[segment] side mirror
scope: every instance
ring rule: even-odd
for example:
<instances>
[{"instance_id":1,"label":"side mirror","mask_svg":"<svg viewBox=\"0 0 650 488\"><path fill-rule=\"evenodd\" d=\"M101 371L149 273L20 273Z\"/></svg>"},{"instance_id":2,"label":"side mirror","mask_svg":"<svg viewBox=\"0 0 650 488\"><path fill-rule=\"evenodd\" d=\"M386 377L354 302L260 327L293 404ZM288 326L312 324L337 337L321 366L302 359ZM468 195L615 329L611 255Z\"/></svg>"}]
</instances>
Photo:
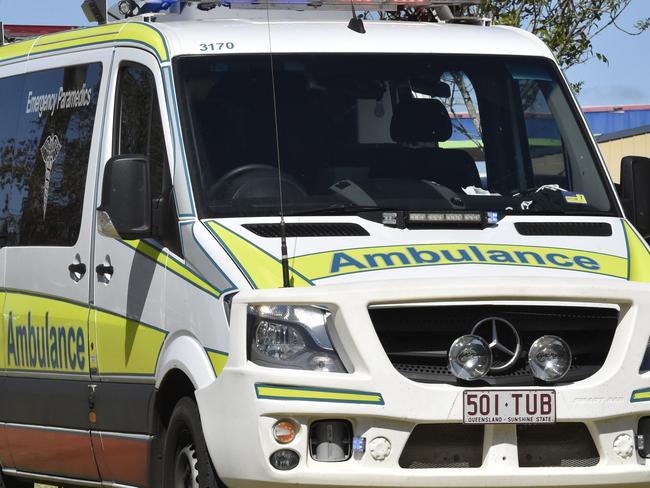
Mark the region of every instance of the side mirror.
<instances>
[{"instance_id":1,"label":"side mirror","mask_svg":"<svg viewBox=\"0 0 650 488\"><path fill-rule=\"evenodd\" d=\"M628 218L646 240L650 237L650 159L638 156L630 156L622 159L621 168L621 197L625 212Z\"/></svg>"},{"instance_id":2,"label":"side mirror","mask_svg":"<svg viewBox=\"0 0 650 488\"><path fill-rule=\"evenodd\" d=\"M109 237L125 239L140 239L150 237L152 230L152 220L151 195L149 175L149 165L146 157L139 155L125 155L112 158L106 165L103 178L102 199L101 205L98 209L98 228L100 233Z\"/></svg>"}]
</instances>

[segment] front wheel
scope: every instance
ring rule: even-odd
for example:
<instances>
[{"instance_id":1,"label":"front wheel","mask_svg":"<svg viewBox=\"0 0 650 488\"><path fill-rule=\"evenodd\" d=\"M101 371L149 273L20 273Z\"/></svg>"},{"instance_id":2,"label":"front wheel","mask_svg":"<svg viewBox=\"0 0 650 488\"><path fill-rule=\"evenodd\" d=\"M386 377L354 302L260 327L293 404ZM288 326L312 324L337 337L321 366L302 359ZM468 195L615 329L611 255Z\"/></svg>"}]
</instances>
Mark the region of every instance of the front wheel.
<instances>
[{"instance_id":1,"label":"front wheel","mask_svg":"<svg viewBox=\"0 0 650 488\"><path fill-rule=\"evenodd\" d=\"M184 397L177 404L171 416L165 439L163 458L163 488L224 488L223 484L219 481L212 465L203 434L198 408L194 400L188 397Z\"/></svg>"},{"instance_id":2,"label":"front wheel","mask_svg":"<svg viewBox=\"0 0 650 488\"><path fill-rule=\"evenodd\" d=\"M30 481L18 480L18 479L3 477L0 473L0 488L34 488L34 482Z\"/></svg>"}]
</instances>

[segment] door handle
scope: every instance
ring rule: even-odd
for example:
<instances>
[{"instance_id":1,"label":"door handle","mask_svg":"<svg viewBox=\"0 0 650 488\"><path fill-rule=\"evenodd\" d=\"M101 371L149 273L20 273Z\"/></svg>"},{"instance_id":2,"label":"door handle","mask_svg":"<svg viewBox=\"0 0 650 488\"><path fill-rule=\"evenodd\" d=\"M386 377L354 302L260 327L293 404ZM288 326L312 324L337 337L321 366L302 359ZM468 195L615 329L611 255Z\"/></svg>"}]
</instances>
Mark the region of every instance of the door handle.
<instances>
[{"instance_id":1,"label":"door handle","mask_svg":"<svg viewBox=\"0 0 650 488\"><path fill-rule=\"evenodd\" d=\"M111 265L100 264L96 266L96 273L100 275L113 275L114 273L114 267Z\"/></svg>"},{"instance_id":2,"label":"door handle","mask_svg":"<svg viewBox=\"0 0 650 488\"><path fill-rule=\"evenodd\" d=\"M86 274L87 268L84 263L73 263L68 266L68 268L71 274L72 279L78 281Z\"/></svg>"}]
</instances>

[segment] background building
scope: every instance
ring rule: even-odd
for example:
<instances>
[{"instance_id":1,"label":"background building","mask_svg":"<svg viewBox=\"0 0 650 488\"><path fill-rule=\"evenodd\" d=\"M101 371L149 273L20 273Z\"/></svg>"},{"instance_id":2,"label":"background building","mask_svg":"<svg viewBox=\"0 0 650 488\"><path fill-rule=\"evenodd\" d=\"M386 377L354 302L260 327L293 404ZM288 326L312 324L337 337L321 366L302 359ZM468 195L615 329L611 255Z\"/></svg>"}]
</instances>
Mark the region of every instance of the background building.
<instances>
[{"instance_id":1,"label":"background building","mask_svg":"<svg viewBox=\"0 0 650 488\"><path fill-rule=\"evenodd\" d=\"M619 180L621 159L626 156L641 156L650 157L650 105L632 105L628 106L593 107L584 109L585 115L592 130L595 135L613 178L617 183Z\"/></svg>"}]
</instances>

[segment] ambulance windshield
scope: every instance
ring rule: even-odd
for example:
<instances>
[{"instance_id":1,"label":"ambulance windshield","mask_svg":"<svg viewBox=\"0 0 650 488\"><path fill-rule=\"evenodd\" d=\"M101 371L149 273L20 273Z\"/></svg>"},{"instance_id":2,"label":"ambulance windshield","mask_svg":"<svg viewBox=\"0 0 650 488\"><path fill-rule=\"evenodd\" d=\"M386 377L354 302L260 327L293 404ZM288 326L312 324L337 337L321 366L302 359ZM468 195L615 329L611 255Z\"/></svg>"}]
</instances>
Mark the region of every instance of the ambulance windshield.
<instances>
[{"instance_id":1,"label":"ambulance windshield","mask_svg":"<svg viewBox=\"0 0 650 488\"><path fill-rule=\"evenodd\" d=\"M188 56L174 60L184 135L194 190L202 217L278 216L281 181L285 215L309 215L329 212L353 214L371 208L402 210L475 210L546 214L616 215L601 167L552 64L546 60L531 58L424 55L358 54L274 54L275 85L272 80L269 55ZM273 86L278 109L274 111Z\"/></svg>"}]
</instances>

